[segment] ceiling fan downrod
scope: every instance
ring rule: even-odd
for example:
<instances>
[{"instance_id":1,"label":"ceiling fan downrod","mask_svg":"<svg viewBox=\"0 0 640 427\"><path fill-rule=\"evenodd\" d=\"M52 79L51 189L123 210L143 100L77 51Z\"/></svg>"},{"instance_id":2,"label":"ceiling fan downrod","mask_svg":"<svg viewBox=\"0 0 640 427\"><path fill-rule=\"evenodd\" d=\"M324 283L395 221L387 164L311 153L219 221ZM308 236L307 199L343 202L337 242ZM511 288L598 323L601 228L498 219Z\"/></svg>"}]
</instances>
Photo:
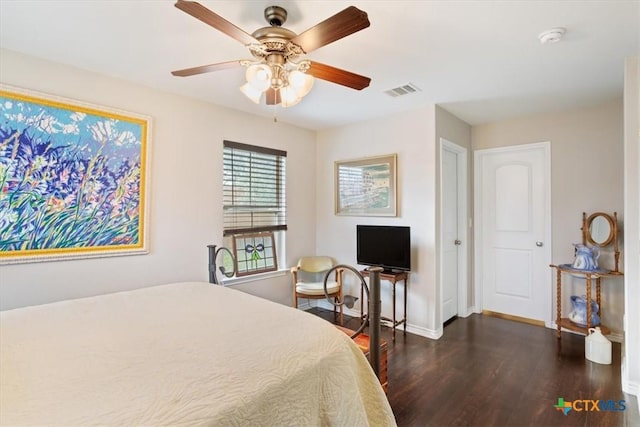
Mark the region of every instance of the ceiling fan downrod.
<instances>
[{"instance_id":1,"label":"ceiling fan downrod","mask_svg":"<svg viewBox=\"0 0 640 427\"><path fill-rule=\"evenodd\" d=\"M269 25L276 27L280 27L286 22L287 16L287 11L283 8L279 6L270 6L264 9L264 16Z\"/></svg>"}]
</instances>

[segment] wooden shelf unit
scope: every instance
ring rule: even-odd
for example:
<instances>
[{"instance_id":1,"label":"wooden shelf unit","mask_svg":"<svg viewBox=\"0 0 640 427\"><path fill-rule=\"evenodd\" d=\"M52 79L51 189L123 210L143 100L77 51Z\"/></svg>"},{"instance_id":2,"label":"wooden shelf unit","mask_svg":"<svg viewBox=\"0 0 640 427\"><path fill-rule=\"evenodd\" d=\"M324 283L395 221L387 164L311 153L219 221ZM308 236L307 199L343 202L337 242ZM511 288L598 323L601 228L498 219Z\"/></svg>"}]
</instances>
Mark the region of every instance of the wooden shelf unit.
<instances>
[{"instance_id":1,"label":"wooden shelf unit","mask_svg":"<svg viewBox=\"0 0 640 427\"><path fill-rule=\"evenodd\" d=\"M588 328L580 326L574 323L568 318L561 318L560 321L556 320L556 322L559 326L559 329L564 328L569 330L587 335ZM600 324L601 325L597 325L601 330L604 335L610 334L610 329L604 325Z\"/></svg>"},{"instance_id":2,"label":"wooden shelf unit","mask_svg":"<svg viewBox=\"0 0 640 427\"><path fill-rule=\"evenodd\" d=\"M561 332L562 328L583 334L588 336L588 330L593 326L590 324L592 315L590 302L591 300L592 282L595 278L596 288L596 302L598 306L598 314L602 320L601 287L601 278L618 277L623 275L619 272L599 271L587 271L573 268L567 265L551 265L549 266L556 269L556 293L557 315L556 319L557 331L557 338L561 339ZM562 316L562 274L565 273L585 277L586 281L587 311L587 323L586 327L581 326L574 323L568 318ZM596 326L598 326L605 335L610 333L610 329L602 324Z\"/></svg>"}]
</instances>

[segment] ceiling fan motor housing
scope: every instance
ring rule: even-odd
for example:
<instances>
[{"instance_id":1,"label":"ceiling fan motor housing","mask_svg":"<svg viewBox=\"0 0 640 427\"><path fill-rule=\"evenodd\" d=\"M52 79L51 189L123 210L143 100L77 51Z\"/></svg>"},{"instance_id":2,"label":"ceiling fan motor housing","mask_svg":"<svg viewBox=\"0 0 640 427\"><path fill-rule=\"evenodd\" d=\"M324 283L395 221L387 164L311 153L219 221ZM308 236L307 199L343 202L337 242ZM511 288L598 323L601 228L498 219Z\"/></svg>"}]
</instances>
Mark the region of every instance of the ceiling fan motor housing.
<instances>
[{"instance_id":1,"label":"ceiling fan motor housing","mask_svg":"<svg viewBox=\"0 0 640 427\"><path fill-rule=\"evenodd\" d=\"M261 28L253 32L252 36L260 42L258 46L250 45L249 48L254 56L261 58L274 53L280 53L286 58L298 56L304 53L300 47L289 41L296 36L296 33L283 27L277 27L271 26Z\"/></svg>"},{"instance_id":2,"label":"ceiling fan motor housing","mask_svg":"<svg viewBox=\"0 0 640 427\"><path fill-rule=\"evenodd\" d=\"M250 45L249 48L251 52L255 57L264 58L274 54L280 54L286 59L291 59L304 53L301 47L289 41L298 35L294 32L281 26L286 21L287 11L283 8L279 6L270 6L265 9L264 14L265 18L271 26L259 28L250 35L260 42L260 45Z\"/></svg>"}]
</instances>

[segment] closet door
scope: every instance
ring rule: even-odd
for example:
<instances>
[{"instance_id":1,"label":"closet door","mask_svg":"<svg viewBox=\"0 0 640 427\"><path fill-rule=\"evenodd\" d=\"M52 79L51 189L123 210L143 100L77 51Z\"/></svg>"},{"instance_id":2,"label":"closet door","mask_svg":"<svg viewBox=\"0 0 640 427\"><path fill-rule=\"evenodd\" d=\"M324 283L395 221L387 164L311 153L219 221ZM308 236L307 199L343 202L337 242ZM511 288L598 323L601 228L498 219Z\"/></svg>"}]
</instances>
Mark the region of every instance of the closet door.
<instances>
[{"instance_id":1,"label":"closet door","mask_svg":"<svg viewBox=\"0 0 640 427\"><path fill-rule=\"evenodd\" d=\"M476 151L476 280L481 289L482 309L494 312L550 323L551 312L550 251L550 143L537 143L497 149L480 150Z\"/></svg>"}]
</instances>

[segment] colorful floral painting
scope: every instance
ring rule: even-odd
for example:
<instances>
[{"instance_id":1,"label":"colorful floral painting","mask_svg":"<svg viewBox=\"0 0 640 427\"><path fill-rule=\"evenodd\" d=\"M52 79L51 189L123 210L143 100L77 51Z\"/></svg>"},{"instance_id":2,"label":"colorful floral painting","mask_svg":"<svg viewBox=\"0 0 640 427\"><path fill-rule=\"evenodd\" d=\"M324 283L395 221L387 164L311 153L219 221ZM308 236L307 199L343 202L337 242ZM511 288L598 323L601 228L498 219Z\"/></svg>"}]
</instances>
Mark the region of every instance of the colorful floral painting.
<instances>
[{"instance_id":1,"label":"colorful floral painting","mask_svg":"<svg viewBox=\"0 0 640 427\"><path fill-rule=\"evenodd\" d=\"M61 258L118 255L146 252L145 225L145 178L148 167L146 157L150 121L145 117L78 103L72 101L24 91L2 85L0 89L0 263L23 262Z\"/></svg>"}]
</instances>

